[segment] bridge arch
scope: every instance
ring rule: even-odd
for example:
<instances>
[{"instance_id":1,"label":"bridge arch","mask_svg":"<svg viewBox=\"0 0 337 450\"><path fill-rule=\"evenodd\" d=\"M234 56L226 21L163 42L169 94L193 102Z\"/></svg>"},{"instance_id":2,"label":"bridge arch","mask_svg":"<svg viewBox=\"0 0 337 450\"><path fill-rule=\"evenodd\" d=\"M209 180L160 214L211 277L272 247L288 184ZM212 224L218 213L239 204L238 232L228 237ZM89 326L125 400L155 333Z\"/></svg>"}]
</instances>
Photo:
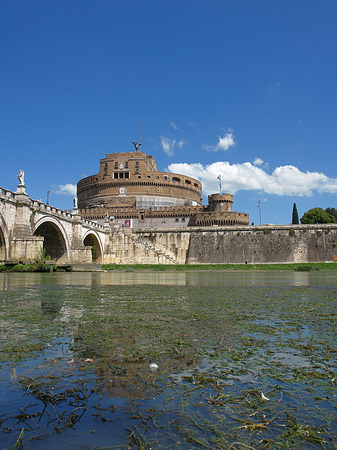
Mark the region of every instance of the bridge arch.
<instances>
[{"instance_id":1,"label":"bridge arch","mask_svg":"<svg viewBox=\"0 0 337 450\"><path fill-rule=\"evenodd\" d=\"M92 255L92 263L102 264L103 260L103 246L99 235L94 231L92 231L88 230L85 234L83 240L84 247L85 246L89 246L91 247Z\"/></svg>"},{"instance_id":2,"label":"bridge arch","mask_svg":"<svg viewBox=\"0 0 337 450\"><path fill-rule=\"evenodd\" d=\"M9 235L6 223L3 218L1 214L0 217L0 263L4 263L8 258L9 240Z\"/></svg>"},{"instance_id":3,"label":"bridge arch","mask_svg":"<svg viewBox=\"0 0 337 450\"><path fill-rule=\"evenodd\" d=\"M61 223L52 217L42 217L35 225L33 231L33 235L38 236L42 236L44 239L43 247L48 255L54 260L58 263L66 263L70 262L70 247L67 235Z\"/></svg>"}]
</instances>

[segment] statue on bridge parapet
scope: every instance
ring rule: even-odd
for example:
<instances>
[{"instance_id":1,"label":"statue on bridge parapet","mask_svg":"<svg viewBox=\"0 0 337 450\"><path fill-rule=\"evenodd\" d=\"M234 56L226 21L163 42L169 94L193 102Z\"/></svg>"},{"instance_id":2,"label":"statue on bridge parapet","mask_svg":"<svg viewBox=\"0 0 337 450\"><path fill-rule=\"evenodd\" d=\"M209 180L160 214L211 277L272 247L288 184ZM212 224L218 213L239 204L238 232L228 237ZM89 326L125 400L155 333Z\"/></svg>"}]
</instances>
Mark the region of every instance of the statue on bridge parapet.
<instances>
[{"instance_id":1,"label":"statue on bridge parapet","mask_svg":"<svg viewBox=\"0 0 337 450\"><path fill-rule=\"evenodd\" d=\"M76 195L73 200L73 205L74 209L78 209L78 198Z\"/></svg>"},{"instance_id":2,"label":"statue on bridge parapet","mask_svg":"<svg viewBox=\"0 0 337 450\"><path fill-rule=\"evenodd\" d=\"M17 186L16 194L17 196L21 196L20 198L21 200L28 198L28 195L25 190L24 174L24 170L20 170L18 175L17 176L19 183ZM25 201L27 200L23 200ZM19 197L18 198L19 200Z\"/></svg>"},{"instance_id":3,"label":"statue on bridge parapet","mask_svg":"<svg viewBox=\"0 0 337 450\"><path fill-rule=\"evenodd\" d=\"M24 181L24 172L25 171L21 170L19 171L19 175L17 175L19 182L19 186L25 186Z\"/></svg>"}]
</instances>

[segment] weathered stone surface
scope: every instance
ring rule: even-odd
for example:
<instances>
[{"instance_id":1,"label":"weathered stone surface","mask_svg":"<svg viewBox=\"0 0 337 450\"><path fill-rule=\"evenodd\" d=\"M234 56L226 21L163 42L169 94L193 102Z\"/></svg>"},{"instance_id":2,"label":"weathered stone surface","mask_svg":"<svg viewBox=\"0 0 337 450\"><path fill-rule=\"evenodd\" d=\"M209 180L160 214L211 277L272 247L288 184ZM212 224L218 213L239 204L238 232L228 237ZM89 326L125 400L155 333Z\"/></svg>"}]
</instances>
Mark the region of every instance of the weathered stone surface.
<instances>
[{"instance_id":1,"label":"weathered stone surface","mask_svg":"<svg viewBox=\"0 0 337 450\"><path fill-rule=\"evenodd\" d=\"M109 231L102 226L90 221L86 220L75 214L55 208L40 201L30 199L23 186L18 186L17 193L0 188L0 262L11 261L19 261L26 262L31 261L38 257L43 247L46 249L46 253L59 264L66 264L74 262L87 263L92 263L92 245L95 243L97 258L102 263L105 249L105 244L108 239ZM86 246L85 242L90 237L90 246Z\"/></svg>"},{"instance_id":2,"label":"weathered stone surface","mask_svg":"<svg viewBox=\"0 0 337 450\"><path fill-rule=\"evenodd\" d=\"M337 251L337 225L293 225L283 226L235 227L219 229L208 229L204 231L193 230L186 263L244 263L247 259L249 263L304 262L318 262L333 261L333 256Z\"/></svg>"},{"instance_id":3,"label":"weathered stone surface","mask_svg":"<svg viewBox=\"0 0 337 450\"><path fill-rule=\"evenodd\" d=\"M311 262L332 262L334 256L337 252L337 225L292 225L288 226L276 226L218 227L179 229L168 229L141 230L117 231L110 236L109 254L104 257L106 262L121 264L137 263L142 264L172 264L177 263L181 264L244 263L280 263Z\"/></svg>"}]
</instances>

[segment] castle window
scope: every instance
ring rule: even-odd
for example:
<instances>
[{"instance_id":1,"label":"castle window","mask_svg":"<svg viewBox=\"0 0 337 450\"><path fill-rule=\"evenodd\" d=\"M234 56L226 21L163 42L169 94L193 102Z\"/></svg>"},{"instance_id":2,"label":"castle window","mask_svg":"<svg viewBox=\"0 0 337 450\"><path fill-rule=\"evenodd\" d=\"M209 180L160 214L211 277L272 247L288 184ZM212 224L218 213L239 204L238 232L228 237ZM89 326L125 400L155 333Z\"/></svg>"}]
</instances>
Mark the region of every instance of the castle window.
<instances>
[{"instance_id":1,"label":"castle window","mask_svg":"<svg viewBox=\"0 0 337 450\"><path fill-rule=\"evenodd\" d=\"M187 180L185 180L185 184L189 184L190 186L191 182L192 181Z\"/></svg>"},{"instance_id":2,"label":"castle window","mask_svg":"<svg viewBox=\"0 0 337 450\"><path fill-rule=\"evenodd\" d=\"M119 177L120 179L124 178L124 173L122 172L119 173Z\"/></svg>"},{"instance_id":3,"label":"castle window","mask_svg":"<svg viewBox=\"0 0 337 450\"><path fill-rule=\"evenodd\" d=\"M136 168L140 167L139 166L139 161L136 161Z\"/></svg>"},{"instance_id":4,"label":"castle window","mask_svg":"<svg viewBox=\"0 0 337 450\"><path fill-rule=\"evenodd\" d=\"M180 182L180 179L176 177L173 177L172 180L174 182Z\"/></svg>"},{"instance_id":5,"label":"castle window","mask_svg":"<svg viewBox=\"0 0 337 450\"><path fill-rule=\"evenodd\" d=\"M114 179L118 179L118 172L114 172Z\"/></svg>"},{"instance_id":6,"label":"castle window","mask_svg":"<svg viewBox=\"0 0 337 450\"><path fill-rule=\"evenodd\" d=\"M128 166L128 161L126 161L125 163L125 167L127 170Z\"/></svg>"},{"instance_id":7,"label":"castle window","mask_svg":"<svg viewBox=\"0 0 337 450\"><path fill-rule=\"evenodd\" d=\"M118 162L115 162L114 168L117 169L118 169Z\"/></svg>"},{"instance_id":8,"label":"castle window","mask_svg":"<svg viewBox=\"0 0 337 450\"><path fill-rule=\"evenodd\" d=\"M126 177L124 178L129 178L129 172L125 172L124 176Z\"/></svg>"}]
</instances>

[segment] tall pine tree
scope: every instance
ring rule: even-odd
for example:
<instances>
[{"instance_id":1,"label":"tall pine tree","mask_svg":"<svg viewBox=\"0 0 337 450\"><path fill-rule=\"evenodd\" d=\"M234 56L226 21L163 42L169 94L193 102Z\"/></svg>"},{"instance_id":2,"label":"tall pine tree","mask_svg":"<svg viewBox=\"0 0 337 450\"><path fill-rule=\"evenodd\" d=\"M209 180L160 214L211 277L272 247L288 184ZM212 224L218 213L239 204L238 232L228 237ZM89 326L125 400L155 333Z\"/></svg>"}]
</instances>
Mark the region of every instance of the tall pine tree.
<instances>
[{"instance_id":1,"label":"tall pine tree","mask_svg":"<svg viewBox=\"0 0 337 450\"><path fill-rule=\"evenodd\" d=\"M298 213L296 205L296 203L293 204L292 219L292 224L299 224L299 220Z\"/></svg>"}]
</instances>

